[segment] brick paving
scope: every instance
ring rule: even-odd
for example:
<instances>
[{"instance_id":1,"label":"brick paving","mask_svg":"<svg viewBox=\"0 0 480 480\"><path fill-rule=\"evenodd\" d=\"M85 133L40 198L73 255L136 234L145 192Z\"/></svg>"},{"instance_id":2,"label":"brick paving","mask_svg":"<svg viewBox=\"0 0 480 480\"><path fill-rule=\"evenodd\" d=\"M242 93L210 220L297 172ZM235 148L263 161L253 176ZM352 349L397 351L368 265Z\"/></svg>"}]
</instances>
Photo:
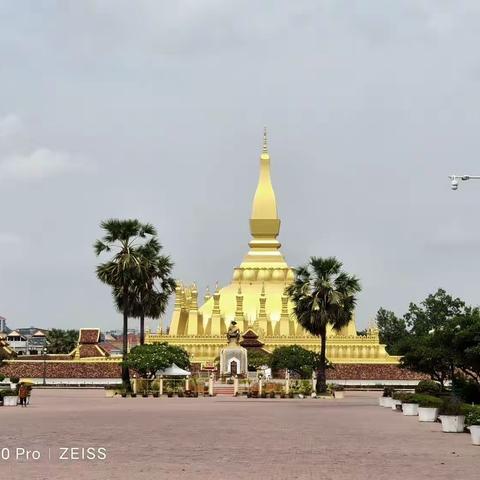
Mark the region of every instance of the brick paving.
<instances>
[{"instance_id":1,"label":"brick paving","mask_svg":"<svg viewBox=\"0 0 480 480\"><path fill-rule=\"evenodd\" d=\"M467 480L480 478L480 447L471 446L469 434L443 434L439 424L422 424L416 419L377 406L377 393L347 392L344 400L306 400L212 398L108 399L99 390L34 390L33 404L28 409L0 407L0 452L9 452L13 458L17 448L41 451L41 460L0 460L0 478L38 480L73 479L77 480L116 479L207 479L211 480L242 479L407 480L430 478L437 480ZM108 451L106 460L58 460L61 447L104 447Z\"/></svg>"}]
</instances>

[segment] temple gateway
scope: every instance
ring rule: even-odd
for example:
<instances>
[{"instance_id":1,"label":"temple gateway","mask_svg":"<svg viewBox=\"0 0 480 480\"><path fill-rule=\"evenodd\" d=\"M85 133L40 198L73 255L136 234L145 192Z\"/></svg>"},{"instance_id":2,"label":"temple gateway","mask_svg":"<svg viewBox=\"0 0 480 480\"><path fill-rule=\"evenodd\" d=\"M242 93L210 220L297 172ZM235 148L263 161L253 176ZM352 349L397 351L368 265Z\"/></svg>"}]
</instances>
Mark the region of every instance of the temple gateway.
<instances>
[{"instance_id":1,"label":"temple gateway","mask_svg":"<svg viewBox=\"0 0 480 480\"><path fill-rule=\"evenodd\" d=\"M260 158L260 170L258 184L254 197L250 222L251 239L248 252L238 267L234 268L231 282L222 288L217 285L213 294L206 293L200 306L196 284L186 286L178 281L174 308L168 333L147 333L146 343L166 342L184 347L190 354L194 363L200 363L203 368L211 368L225 346L227 328L234 320L247 343L255 339L255 344L270 352L277 347L296 344L308 349L318 351L320 346L319 338L308 334L298 323L293 313L293 306L285 292L286 287L294 280L294 272L281 253L278 238L281 223L277 210L276 196L271 182L270 163L266 134L264 133L263 149ZM338 332L328 330L327 357L331 362L338 364L397 364L400 358L389 355L379 340L378 329L369 327L366 335L357 335L355 320L353 316L348 326Z\"/></svg>"}]
</instances>

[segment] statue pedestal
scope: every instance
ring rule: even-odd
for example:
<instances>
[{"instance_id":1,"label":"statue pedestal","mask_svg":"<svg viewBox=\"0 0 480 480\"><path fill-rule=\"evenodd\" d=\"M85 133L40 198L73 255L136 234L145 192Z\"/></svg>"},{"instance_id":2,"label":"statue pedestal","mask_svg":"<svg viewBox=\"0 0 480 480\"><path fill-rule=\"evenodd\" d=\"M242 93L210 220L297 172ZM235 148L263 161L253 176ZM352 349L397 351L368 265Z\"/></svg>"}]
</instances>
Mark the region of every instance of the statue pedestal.
<instances>
[{"instance_id":1,"label":"statue pedestal","mask_svg":"<svg viewBox=\"0 0 480 480\"><path fill-rule=\"evenodd\" d=\"M233 375L231 376L246 374L248 370L247 351L245 348L237 344L231 344L221 350L220 355L220 374L223 375Z\"/></svg>"}]
</instances>

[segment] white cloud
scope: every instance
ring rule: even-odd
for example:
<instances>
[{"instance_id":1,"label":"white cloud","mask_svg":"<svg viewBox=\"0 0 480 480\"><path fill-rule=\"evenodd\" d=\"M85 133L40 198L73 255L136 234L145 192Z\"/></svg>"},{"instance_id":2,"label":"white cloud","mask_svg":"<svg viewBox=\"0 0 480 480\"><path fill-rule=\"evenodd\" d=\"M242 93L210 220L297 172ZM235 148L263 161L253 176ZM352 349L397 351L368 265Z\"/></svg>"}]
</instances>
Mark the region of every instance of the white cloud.
<instances>
[{"instance_id":1,"label":"white cloud","mask_svg":"<svg viewBox=\"0 0 480 480\"><path fill-rule=\"evenodd\" d=\"M12 155L0 163L0 180L7 179L29 181L39 180L72 172L88 170L88 166L83 160L72 154L67 152L54 151L46 148L40 148L27 155L18 154Z\"/></svg>"},{"instance_id":2,"label":"white cloud","mask_svg":"<svg viewBox=\"0 0 480 480\"><path fill-rule=\"evenodd\" d=\"M13 114L9 114L1 118L0 116L0 138L5 138L14 135L19 132L22 128L22 122L19 116Z\"/></svg>"}]
</instances>

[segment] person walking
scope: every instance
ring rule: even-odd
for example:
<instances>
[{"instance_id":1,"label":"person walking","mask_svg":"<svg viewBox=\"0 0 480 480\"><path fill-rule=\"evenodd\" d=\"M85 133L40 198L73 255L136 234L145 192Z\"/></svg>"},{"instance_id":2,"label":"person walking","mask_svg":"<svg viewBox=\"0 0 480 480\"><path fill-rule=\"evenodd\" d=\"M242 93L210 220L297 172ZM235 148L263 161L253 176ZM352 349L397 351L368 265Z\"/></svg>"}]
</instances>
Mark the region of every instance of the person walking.
<instances>
[{"instance_id":1,"label":"person walking","mask_svg":"<svg viewBox=\"0 0 480 480\"><path fill-rule=\"evenodd\" d=\"M19 388L19 393L18 393L20 400L20 405L24 407L27 407L28 388L25 384L21 384Z\"/></svg>"}]
</instances>

